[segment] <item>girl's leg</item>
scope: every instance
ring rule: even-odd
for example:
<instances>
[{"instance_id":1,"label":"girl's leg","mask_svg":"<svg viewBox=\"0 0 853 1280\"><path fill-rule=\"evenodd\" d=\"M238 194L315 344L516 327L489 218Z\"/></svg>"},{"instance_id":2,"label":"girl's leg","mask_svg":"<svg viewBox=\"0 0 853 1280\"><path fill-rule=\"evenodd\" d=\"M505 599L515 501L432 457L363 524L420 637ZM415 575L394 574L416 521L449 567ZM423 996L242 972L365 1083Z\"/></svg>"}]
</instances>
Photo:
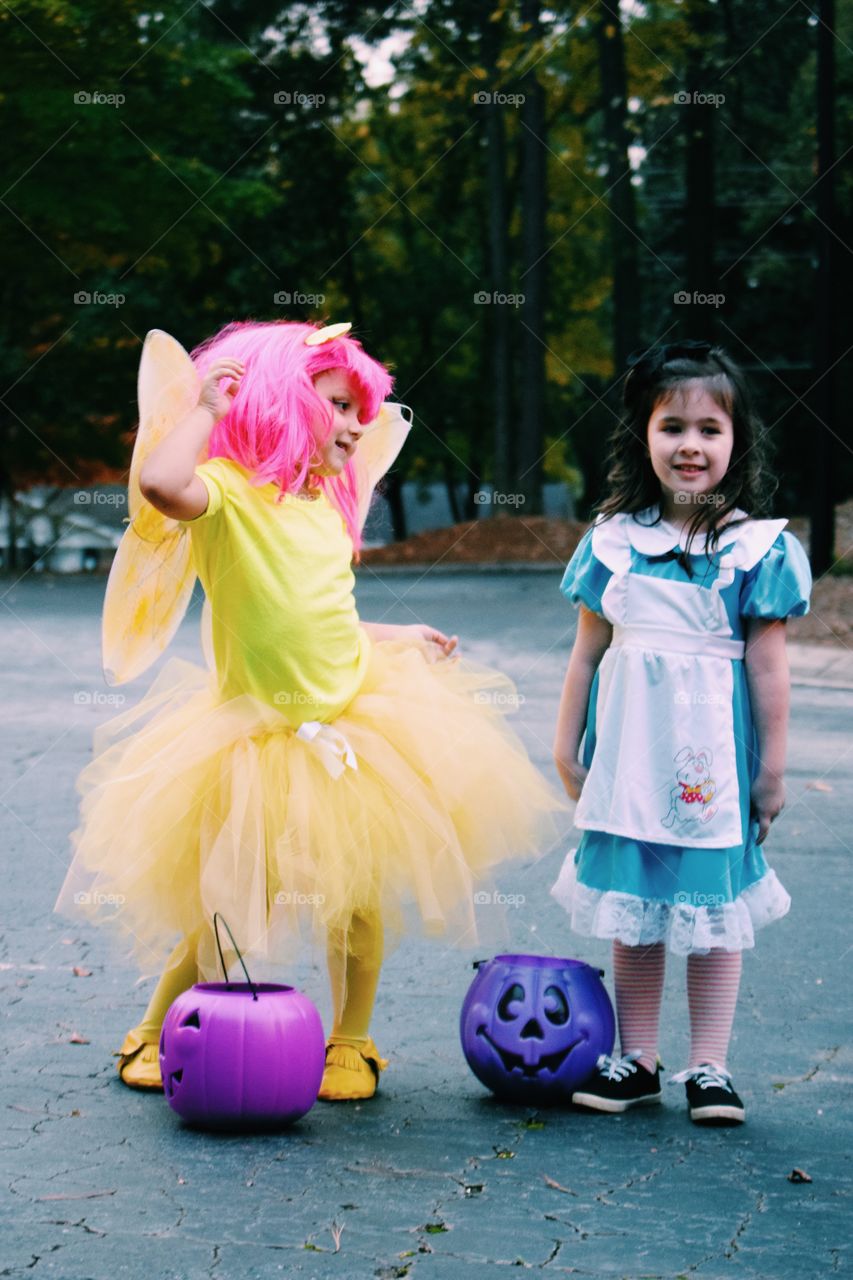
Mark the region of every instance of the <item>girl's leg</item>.
<instances>
[{"instance_id":1,"label":"girl's leg","mask_svg":"<svg viewBox=\"0 0 853 1280\"><path fill-rule=\"evenodd\" d=\"M572 1094L573 1103L603 1112L620 1113L636 1106L661 1102L661 1094L657 1064L659 1017L665 973L665 944L661 942L646 946L628 946L614 939L613 948L614 977L621 1055L620 1059L606 1059L590 1080Z\"/></svg>"},{"instance_id":2,"label":"girl's leg","mask_svg":"<svg viewBox=\"0 0 853 1280\"><path fill-rule=\"evenodd\" d=\"M327 1101L363 1099L374 1094L379 1073L386 1066L368 1032L380 973L384 947L382 920L378 913L353 916L348 929L331 931L328 942L328 960L333 1002L333 1029L327 1045L326 1066L318 1097Z\"/></svg>"},{"instance_id":3,"label":"girl's leg","mask_svg":"<svg viewBox=\"0 0 853 1280\"><path fill-rule=\"evenodd\" d=\"M178 944L173 951L152 995L141 1022L127 1034L119 1055L118 1071L122 1081L130 1087L144 1089L161 1089L162 1085L159 1064L158 1045L161 1027L167 1011L176 998L198 980L197 949L199 932Z\"/></svg>"},{"instance_id":4,"label":"girl's leg","mask_svg":"<svg viewBox=\"0 0 853 1280\"><path fill-rule=\"evenodd\" d=\"M381 918L377 913L353 916L348 930L337 930L330 932L327 952L333 1003L333 1024L331 1038L339 1042L359 1043L367 1039L384 952L384 938Z\"/></svg>"},{"instance_id":5,"label":"girl's leg","mask_svg":"<svg viewBox=\"0 0 853 1280\"><path fill-rule=\"evenodd\" d=\"M691 1033L689 1068L709 1063L726 1070L728 1051L742 968L742 953L715 949L704 955L689 955L687 962L687 986Z\"/></svg>"},{"instance_id":6,"label":"girl's leg","mask_svg":"<svg viewBox=\"0 0 853 1280\"><path fill-rule=\"evenodd\" d=\"M640 1065L653 1074L657 1065L660 1010L665 973L665 944L661 942L646 946L627 946L614 939L613 949L614 979L621 1054L637 1053Z\"/></svg>"}]
</instances>

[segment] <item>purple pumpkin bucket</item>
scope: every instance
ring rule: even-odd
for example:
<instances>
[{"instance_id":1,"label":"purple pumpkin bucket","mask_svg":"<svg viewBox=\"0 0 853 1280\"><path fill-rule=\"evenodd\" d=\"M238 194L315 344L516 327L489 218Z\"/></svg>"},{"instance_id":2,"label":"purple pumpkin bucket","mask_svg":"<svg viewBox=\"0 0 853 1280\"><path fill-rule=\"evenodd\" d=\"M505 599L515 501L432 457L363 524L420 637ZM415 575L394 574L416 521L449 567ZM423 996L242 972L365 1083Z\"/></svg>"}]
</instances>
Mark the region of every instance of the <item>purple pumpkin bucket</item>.
<instances>
[{"instance_id":1,"label":"purple pumpkin bucket","mask_svg":"<svg viewBox=\"0 0 853 1280\"><path fill-rule=\"evenodd\" d=\"M569 1103L572 1093L591 1076L599 1056L612 1052L615 1035L615 1016L599 970L577 959L526 955L501 955L475 966L478 971L465 998L461 1012L460 1029L462 1048L469 1066L480 1081L503 1100L534 1105Z\"/></svg>"},{"instance_id":2,"label":"purple pumpkin bucket","mask_svg":"<svg viewBox=\"0 0 853 1280\"><path fill-rule=\"evenodd\" d=\"M189 1124L215 1129L272 1128L292 1122L309 1111L317 1098L324 1068L325 1044L321 1019L314 1004L300 992L283 984L252 983L239 952L247 982L197 983L171 1005L162 1027L159 1052L164 1091L170 1106ZM218 918L214 917L217 946L225 969L218 933Z\"/></svg>"}]
</instances>

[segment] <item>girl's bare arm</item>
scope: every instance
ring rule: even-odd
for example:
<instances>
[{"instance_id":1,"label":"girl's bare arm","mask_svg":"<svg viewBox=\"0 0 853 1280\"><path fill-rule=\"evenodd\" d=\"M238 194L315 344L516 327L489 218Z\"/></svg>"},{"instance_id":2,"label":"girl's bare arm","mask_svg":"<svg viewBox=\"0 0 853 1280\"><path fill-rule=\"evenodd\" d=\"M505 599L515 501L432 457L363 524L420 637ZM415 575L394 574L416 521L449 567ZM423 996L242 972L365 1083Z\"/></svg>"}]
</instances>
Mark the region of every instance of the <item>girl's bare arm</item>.
<instances>
[{"instance_id":1,"label":"girl's bare arm","mask_svg":"<svg viewBox=\"0 0 853 1280\"><path fill-rule=\"evenodd\" d=\"M759 823L758 843L763 843L772 822L784 806L785 797L783 776L785 768L790 694L790 678L786 647L785 621L776 620L750 619L747 626L745 664L752 713L758 740L759 770L751 789L752 806Z\"/></svg>"},{"instance_id":2,"label":"girl's bare arm","mask_svg":"<svg viewBox=\"0 0 853 1280\"><path fill-rule=\"evenodd\" d=\"M198 404L148 456L140 472L140 488L144 497L163 514L179 520L191 520L204 513L208 504L207 488L194 472L214 426L227 411L238 388L244 367L236 360L224 359L213 364L202 384ZM233 379L224 394L218 390L218 381L227 377Z\"/></svg>"},{"instance_id":3,"label":"girl's bare arm","mask_svg":"<svg viewBox=\"0 0 853 1280\"><path fill-rule=\"evenodd\" d=\"M578 761L578 753L586 722L590 689L597 669L612 639L612 625L600 616L581 605L576 638L568 665L559 708L554 746L554 760L565 789L571 798L578 800L587 771Z\"/></svg>"}]
</instances>

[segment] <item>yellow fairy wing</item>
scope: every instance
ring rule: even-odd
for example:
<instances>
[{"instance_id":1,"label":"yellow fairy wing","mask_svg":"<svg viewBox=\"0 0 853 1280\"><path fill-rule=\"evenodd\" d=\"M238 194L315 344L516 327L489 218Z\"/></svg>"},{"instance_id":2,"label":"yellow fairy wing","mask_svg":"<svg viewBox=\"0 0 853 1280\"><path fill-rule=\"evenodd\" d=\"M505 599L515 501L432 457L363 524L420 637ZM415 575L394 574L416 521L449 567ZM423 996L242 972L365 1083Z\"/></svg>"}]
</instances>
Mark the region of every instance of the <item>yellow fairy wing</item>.
<instances>
[{"instance_id":1,"label":"yellow fairy wing","mask_svg":"<svg viewBox=\"0 0 853 1280\"><path fill-rule=\"evenodd\" d=\"M188 354L176 340L161 330L151 330L145 340L140 363L138 381L139 425L131 462L128 495L130 520L114 559L107 586L102 619L102 653L105 678L109 684L123 684L144 672L163 652L183 619L195 581L189 534L181 523L162 514L144 499L138 484L143 462L154 447L193 409L198 399L200 378Z\"/></svg>"},{"instance_id":2,"label":"yellow fairy wing","mask_svg":"<svg viewBox=\"0 0 853 1280\"><path fill-rule=\"evenodd\" d=\"M399 454L411 429L411 411L408 406L386 402L382 406L376 419L366 427L358 446L354 461L359 481L359 528L364 526L375 486L387 472Z\"/></svg>"}]
</instances>

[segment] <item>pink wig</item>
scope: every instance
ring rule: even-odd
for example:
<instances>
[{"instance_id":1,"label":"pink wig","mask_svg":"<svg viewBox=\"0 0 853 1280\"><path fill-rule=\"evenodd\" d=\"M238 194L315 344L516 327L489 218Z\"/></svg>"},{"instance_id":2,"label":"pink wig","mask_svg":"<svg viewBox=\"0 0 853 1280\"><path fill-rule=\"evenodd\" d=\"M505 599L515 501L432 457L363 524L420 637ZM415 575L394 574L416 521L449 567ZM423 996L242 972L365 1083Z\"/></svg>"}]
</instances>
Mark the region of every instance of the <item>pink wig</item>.
<instances>
[{"instance_id":1,"label":"pink wig","mask_svg":"<svg viewBox=\"0 0 853 1280\"><path fill-rule=\"evenodd\" d=\"M258 322L248 321L231 323L194 350L192 357L202 377L215 360L229 356L242 361L246 369L231 409L211 432L207 456L230 458L252 473L254 484L278 483L282 494L299 492L309 480L310 466L318 460L317 440L325 442L333 426L333 407L314 390L313 378L333 368L345 371L358 393L361 406L360 420L364 425L374 420L394 381L384 367L365 352L358 341L345 335L314 346L305 346L305 338L321 326L298 322L276 321ZM339 477L322 477L317 481L340 512L357 552L361 541L357 515L359 497L354 466L350 459Z\"/></svg>"}]
</instances>

